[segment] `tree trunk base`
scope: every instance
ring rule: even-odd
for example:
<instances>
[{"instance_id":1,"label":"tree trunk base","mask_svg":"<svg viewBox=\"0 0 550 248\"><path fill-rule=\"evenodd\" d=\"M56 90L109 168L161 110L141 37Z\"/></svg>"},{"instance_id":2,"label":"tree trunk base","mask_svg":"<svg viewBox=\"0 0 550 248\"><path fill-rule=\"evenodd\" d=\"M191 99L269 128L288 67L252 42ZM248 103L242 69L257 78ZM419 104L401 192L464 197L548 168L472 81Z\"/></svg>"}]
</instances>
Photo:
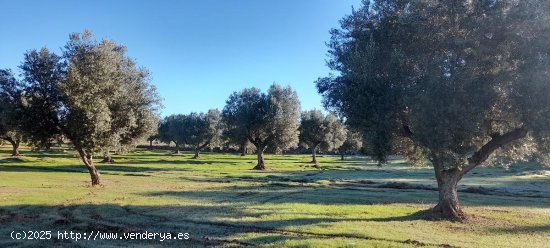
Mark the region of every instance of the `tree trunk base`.
<instances>
[{"instance_id":1,"label":"tree trunk base","mask_svg":"<svg viewBox=\"0 0 550 248\"><path fill-rule=\"evenodd\" d=\"M192 159L200 159L200 151L198 148L196 151L195 149L194 156L193 155Z\"/></svg>"},{"instance_id":2,"label":"tree trunk base","mask_svg":"<svg viewBox=\"0 0 550 248\"><path fill-rule=\"evenodd\" d=\"M20 141L16 140L18 141L9 141L12 145L12 157L19 157L20 155L19 151Z\"/></svg>"},{"instance_id":3,"label":"tree trunk base","mask_svg":"<svg viewBox=\"0 0 550 248\"><path fill-rule=\"evenodd\" d=\"M255 170L266 170L264 156L263 158L263 153L265 149L265 146L256 146L257 148L257 165L252 169Z\"/></svg>"},{"instance_id":4,"label":"tree trunk base","mask_svg":"<svg viewBox=\"0 0 550 248\"><path fill-rule=\"evenodd\" d=\"M106 157L99 163L106 163L108 164L115 163L115 160L110 157Z\"/></svg>"},{"instance_id":5,"label":"tree trunk base","mask_svg":"<svg viewBox=\"0 0 550 248\"><path fill-rule=\"evenodd\" d=\"M438 204L431 209L431 214L434 219L450 220L457 221L463 221L467 219L466 214L462 210L458 198L457 185L461 178L461 175L459 171L455 169L451 170L444 170L446 171L436 169L436 178L438 183L439 199Z\"/></svg>"},{"instance_id":6,"label":"tree trunk base","mask_svg":"<svg viewBox=\"0 0 550 248\"><path fill-rule=\"evenodd\" d=\"M86 164L87 167L91 178L91 182L92 186L99 186L100 184L100 174L97 170L90 158L90 163Z\"/></svg>"},{"instance_id":7,"label":"tree trunk base","mask_svg":"<svg viewBox=\"0 0 550 248\"><path fill-rule=\"evenodd\" d=\"M258 164L252 169L255 170L266 170L266 168L264 164Z\"/></svg>"},{"instance_id":8,"label":"tree trunk base","mask_svg":"<svg viewBox=\"0 0 550 248\"><path fill-rule=\"evenodd\" d=\"M96 171L96 174L91 174L91 180L92 186L99 186L100 184L99 174Z\"/></svg>"},{"instance_id":9,"label":"tree trunk base","mask_svg":"<svg viewBox=\"0 0 550 248\"><path fill-rule=\"evenodd\" d=\"M462 221L467 221L469 218L462 210L459 206L454 206L450 204L442 204L440 203L436 205L436 206L429 210L428 215L429 218L435 220L441 220Z\"/></svg>"}]
</instances>

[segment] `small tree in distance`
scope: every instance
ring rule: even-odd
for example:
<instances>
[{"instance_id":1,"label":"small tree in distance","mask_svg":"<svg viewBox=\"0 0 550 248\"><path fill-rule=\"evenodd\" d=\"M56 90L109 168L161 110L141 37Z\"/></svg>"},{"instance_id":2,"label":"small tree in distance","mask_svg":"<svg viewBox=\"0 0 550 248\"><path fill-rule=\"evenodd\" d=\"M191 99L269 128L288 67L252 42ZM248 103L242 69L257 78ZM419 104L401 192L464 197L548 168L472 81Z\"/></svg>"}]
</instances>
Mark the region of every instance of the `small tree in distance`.
<instances>
[{"instance_id":1,"label":"small tree in distance","mask_svg":"<svg viewBox=\"0 0 550 248\"><path fill-rule=\"evenodd\" d=\"M363 143L363 137L361 133L353 130L352 128L348 127L347 129L346 138L342 145L338 148L338 151L341 157L341 160L344 160L345 155L351 153L360 151L362 147Z\"/></svg>"},{"instance_id":2,"label":"small tree in distance","mask_svg":"<svg viewBox=\"0 0 550 248\"><path fill-rule=\"evenodd\" d=\"M311 162L315 164L314 166L318 167L318 163L316 155L318 149L321 149L325 151L330 151L339 148L343 143L345 141L347 132L344 125L334 114L330 113L328 115L324 116L322 112L318 110L309 110L311 111L306 111L301 114L301 120L299 129L300 133L299 137L302 144L307 148L311 148L312 154L312 160Z\"/></svg>"},{"instance_id":3,"label":"small tree in distance","mask_svg":"<svg viewBox=\"0 0 550 248\"><path fill-rule=\"evenodd\" d=\"M227 144L229 145L238 146L239 151L241 156L245 156L248 152L248 149L250 145L250 143L246 135L246 130L236 129L237 128L230 129L224 128L223 134L223 139L226 140Z\"/></svg>"},{"instance_id":4,"label":"small tree in distance","mask_svg":"<svg viewBox=\"0 0 550 248\"><path fill-rule=\"evenodd\" d=\"M200 151L206 147L212 145L216 145L220 142L222 130L220 111L217 109L210 109L206 114L202 113L192 113L188 115L184 115L183 128L183 138L186 144L192 146L194 150L194 159L200 159Z\"/></svg>"},{"instance_id":5,"label":"small tree in distance","mask_svg":"<svg viewBox=\"0 0 550 248\"><path fill-rule=\"evenodd\" d=\"M256 148L258 156L258 162L254 169L258 170L262 170L266 169L263 154L268 146L276 147L282 150L297 146L298 141L298 123L300 104L297 94L292 88L288 87L284 88L277 84L273 84L269 89L266 95L256 88L250 88L231 94L222 112L222 118L229 133L244 134L248 141L253 144Z\"/></svg>"},{"instance_id":6,"label":"small tree in distance","mask_svg":"<svg viewBox=\"0 0 550 248\"><path fill-rule=\"evenodd\" d=\"M180 145L183 145L185 141L184 136L184 115L180 114L170 115L164 118L160 123L158 130L158 136L160 141L170 144L172 141L175 145L175 154L180 154Z\"/></svg>"},{"instance_id":7,"label":"small tree in distance","mask_svg":"<svg viewBox=\"0 0 550 248\"><path fill-rule=\"evenodd\" d=\"M158 130L158 126L157 128L157 132L154 133L156 134L150 135L151 136L147 137L147 141L149 142L149 147L148 149L152 150L153 148L153 142L159 139Z\"/></svg>"}]
</instances>

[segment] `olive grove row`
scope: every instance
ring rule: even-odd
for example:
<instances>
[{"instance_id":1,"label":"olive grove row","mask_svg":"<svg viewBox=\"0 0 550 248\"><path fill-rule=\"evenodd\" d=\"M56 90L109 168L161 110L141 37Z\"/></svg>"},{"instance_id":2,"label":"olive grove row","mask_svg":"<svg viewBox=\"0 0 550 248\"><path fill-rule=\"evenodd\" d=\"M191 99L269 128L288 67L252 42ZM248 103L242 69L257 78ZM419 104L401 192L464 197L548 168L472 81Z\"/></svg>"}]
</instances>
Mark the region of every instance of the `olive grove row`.
<instances>
[{"instance_id":1,"label":"olive grove row","mask_svg":"<svg viewBox=\"0 0 550 248\"><path fill-rule=\"evenodd\" d=\"M149 138L156 139L167 143L174 142L177 154L182 145L187 145L195 151L194 159L199 159L201 149L208 147L237 146L244 156L248 146L252 144L258 156L258 162L254 169L263 170L265 166L263 155L267 149L275 153L281 153L295 148L299 145L312 151L313 163L317 166L316 152L320 149L325 152L337 150L342 157L349 152L356 152L360 150L362 145L362 138L360 134L350 129L332 113L325 115L320 110L313 110L300 113L300 106L297 94L289 87L284 88L277 84L273 84L266 94L255 88L250 88L231 94L222 112L214 108L205 113L196 113L171 115L164 118L160 123L157 135Z\"/></svg>"}]
</instances>

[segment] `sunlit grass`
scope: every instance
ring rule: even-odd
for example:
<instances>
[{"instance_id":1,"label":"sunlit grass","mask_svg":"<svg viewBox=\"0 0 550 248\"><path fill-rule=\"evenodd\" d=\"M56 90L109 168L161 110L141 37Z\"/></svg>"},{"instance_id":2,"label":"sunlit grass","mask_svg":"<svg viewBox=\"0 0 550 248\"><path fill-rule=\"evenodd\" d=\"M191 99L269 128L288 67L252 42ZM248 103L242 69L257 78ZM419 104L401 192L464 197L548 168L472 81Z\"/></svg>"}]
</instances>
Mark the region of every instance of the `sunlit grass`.
<instances>
[{"instance_id":1,"label":"sunlit grass","mask_svg":"<svg viewBox=\"0 0 550 248\"><path fill-rule=\"evenodd\" d=\"M380 167L365 158L351 158L341 162L338 157L319 157L322 170L311 168L309 155L265 156L269 170L262 172L250 170L255 164L255 154L243 157L233 154L219 154L205 153L200 160L191 160L192 154L172 155L167 151L141 151L121 156L114 156L116 164L97 164L102 176L102 187L89 187L89 177L84 167L72 151L60 151L45 153L34 153L23 151L25 155L18 159L8 157L8 147L4 147L0 156L0 246L60 245L94 247L98 245L117 246L145 244L153 246L168 245L207 246L336 247L388 247L439 246L446 245L462 247L541 247L550 245L550 177L546 168L531 163L506 170L501 168L479 168L466 177L461 184L460 197L465 210L473 219L467 223L424 220L419 212L432 206L437 201L437 192L428 188L435 185L432 168L408 168L403 161L393 161L392 165ZM131 232L135 231L164 232L189 232L192 239L185 241L72 241L16 241L9 238L11 230L94 231ZM395 182L423 186L428 189L385 187ZM488 194L465 193L468 187L484 186Z\"/></svg>"}]
</instances>

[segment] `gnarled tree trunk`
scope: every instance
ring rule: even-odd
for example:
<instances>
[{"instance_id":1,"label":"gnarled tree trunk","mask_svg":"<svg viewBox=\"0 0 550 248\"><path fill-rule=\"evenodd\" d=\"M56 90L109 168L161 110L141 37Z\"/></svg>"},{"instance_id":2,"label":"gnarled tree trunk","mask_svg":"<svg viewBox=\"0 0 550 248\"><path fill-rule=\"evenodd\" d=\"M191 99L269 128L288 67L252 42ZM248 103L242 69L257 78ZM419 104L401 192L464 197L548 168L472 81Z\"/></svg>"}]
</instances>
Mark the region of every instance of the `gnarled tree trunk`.
<instances>
[{"instance_id":1,"label":"gnarled tree trunk","mask_svg":"<svg viewBox=\"0 0 550 248\"><path fill-rule=\"evenodd\" d=\"M195 149L195 154L193 158L195 159L199 159L200 157L200 151L205 148L211 143L209 142L207 142L201 145L200 144L196 144Z\"/></svg>"},{"instance_id":2,"label":"gnarled tree trunk","mask_svg":"<svg viewBox=\"0 0 550 248\"><path fill-rule=\"evenodd\" d=\"M265 163L263 155L265 148L266 147L258 146L257 148L258 164L252 169L257 170L266 170Z\"/></svg>"},{"instance_id":3,"label":"gnarled tree trunk","mask_svg":"<svg viewBox=\"0 0 550 248\"><path fill-rule=\"evenodd\" d=\"M194 159L199 159L200 157L200 148L197 147L195 150L195 152L193 158Z\"/></svg>"},{"instance_id":4,"label":"gnarled tree trunk","mask_svg":"<svg viewBox=\"0 0 550 248\"><path fill-rule=\"evenodd\" d=\"M20 156L19 150L20 142L22 141L18 140L13 140L15 141L10 141L10 142L12 146L12 156L16 157Z\"/></svg>"},{"instance_id":5,"label":"gnarled tree trunk","mask_svg":"<svg viewBox=\"0 0 550 248\"><path fill-rule=\"evenodd\" d=\"M0 138L7 141L12 145L12 155L13 157L17 157L20 156L19 149L20 144L21 140L19 139L14 139L11 137L8 136Z\"/></svg>"},{"instance_id":6,"label":"gnarled tree trunk","mask_svg":"<svg viewBox=\"0 0 550 248\"><path fill-rule=\"evenodd\" d=\"M312 147L312 159L311 163L315 164L312 166L317 168L319 167L316 155L316 151L318 146L317 144L316 146Z\"/></svg>"},{"instance_id":7,"label":"gnarled tree trunk","mask_svg":"<svg viewBox=\"0 0 550 248\"><path fill-rule=\"evenodd\" d=\"M153 148L153 140L148 141L150 142L149 145L149 150L152 150Z\"/></svg>"},{"instance_id":8,"label":"gnarled tree trunk","mask_svg":"<svg viewBox=\"0 0 550 248\"><path fill-rule=\"evenodd\" d=\"M175 144L175 154L180 154L179 145L178 143L174 142Z\"/></svg>"},{"instance_id":9,"label":"gnarled tree trunk","mask_svg":"<svg viewBox=\"0 0 550 248\"><path fill-rule=\"evenodd\" d=\"M240 145L241 156L245 156L247 153L247 145L248 144L244 143Z\"/></svg>"},{"instance_id":10,"label":"gnarled tree trunk","mask_svg":"<svg viewBox=\"0 0 550 248\"><path fill-rule=\"evenodd\" d=\"M77 149L82 160L86 166L88 170L91 177L91 182L92 186L95 186L100 184L100 175L95 166L93 162L93 157L91 153L85 151L81 148L77 148Z\"/></svg>"},{"instance_id":11,"label":"gnarled tree trunk","mask_svg":"<svg viewBox=\"0 0 550 248\"><path fill-rule=\"evenodd\" d=\"M449 169L445 169L441 162L436 158L432 160L438 185L439 193L439 202L432 210L434 217L443 219L462 220L468 219L467 217L461 208L458 200L457 185L464 175L482 163L496 150L503 145L525 137L527 136L528 130L521 126L501 135L500 134L491 136L491 140L484 145L469 158L467 163L462 166L454 166Z\"/></svg>"},{"instance_id":12,"label":"gnarled tree trunk","mask_svg":"<svg viewBox=\"0 0 550 248\"><path fill-rule=\"evenodd\" d=\"M443 170L439 169L439 166L433 166L436 167L436 177L438 185L439 197L439 202L432 210L434 217L438 219L463 220L467 219L467 217L461 208L459 203L457 191L457 187L458 183L462 177L462 175L459 170L455 169L447 170Z\"/></svg>"},{"instance_id":13,"label":"gnarled tree trunk","mask_svg":"<svg viewBox=\"0 0 550 248\"><path fill-rule=\"evenodd\" d=\"M341 160L344 160L345 154L344 152L340 152Z\"/></svg>"},{"instance_id":14,"label":"gnarled tree trunk","mask_svg":"<svg viewBox=\"0 0 550 248\"><path fill-rule=\"evenodd\" d=\"M465 172L459 169L464 167L456 165L446 169L439 158L436 155L432 160L433 165L438 186L439 196L438 204L432 208L431 212L433 218L437 219L460 220L464 220L467 218L460 206L458 198L457 189L458 182L461 180Z\"/></svg>"}]
</instances>

